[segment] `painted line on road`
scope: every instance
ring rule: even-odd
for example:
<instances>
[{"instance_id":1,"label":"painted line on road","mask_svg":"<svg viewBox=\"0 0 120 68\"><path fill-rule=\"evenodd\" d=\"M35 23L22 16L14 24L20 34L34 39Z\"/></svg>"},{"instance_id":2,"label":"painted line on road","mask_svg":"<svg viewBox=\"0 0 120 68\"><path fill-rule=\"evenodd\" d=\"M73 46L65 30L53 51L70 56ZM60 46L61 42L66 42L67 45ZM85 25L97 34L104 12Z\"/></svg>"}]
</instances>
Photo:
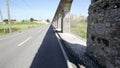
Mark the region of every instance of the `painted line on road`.
<instances>
[{"instance_id":1,"label":"painted line on road","mask_svg":"<svg viewBox=\"0 0 120 68\"><path fill-rule=\"evenodd\" d=\"M23 45L25 43L33 37L31 36L29 37L18 45L19 46Z\"/></svg>"},{"instance_id":2,"label":"painted line on road","mask_svg":"<svg viewBox=\"0 0 120 68\"><path fill-rule=\"evenodd\" d=\"M17 33L10 36L7 36L2 38L2 36L0 40L3 40L14 37L22 33Z\"/></svg>"},{"instance_id":3,"label":"painted line on road","mask_svg":"<svg viewBox=\"0 0 120 68\"><path fill-rule=\"evenodd\" d=\"M40 33L42 30L39 31L39 32Z\"/></svg>"},{"instance_id":4,"label":"painted line on road","mask_svg":"<svg viewBox=\"0 0 120 68\"><path fill-rule=\"evenodd\" d=\"M46 29L44 28L43 28L39 31L38 32L40 33Z\"/></svg>"}]
</instances>

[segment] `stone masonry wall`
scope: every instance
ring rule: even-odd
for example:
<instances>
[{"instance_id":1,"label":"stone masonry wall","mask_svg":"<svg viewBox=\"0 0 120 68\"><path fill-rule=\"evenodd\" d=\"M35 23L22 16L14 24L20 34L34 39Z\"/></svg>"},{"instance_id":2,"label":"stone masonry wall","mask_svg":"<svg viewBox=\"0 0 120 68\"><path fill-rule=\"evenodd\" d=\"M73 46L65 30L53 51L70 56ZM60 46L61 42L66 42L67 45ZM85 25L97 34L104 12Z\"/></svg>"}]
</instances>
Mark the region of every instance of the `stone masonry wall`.
<instances>
[{"instance_id":1,"label":"stone masonry wall","mask_svg":"<svg viewBox=\"0 0 120 68\"><path fill-rule=\"evenodd\" d=\"M86 52L90 57L96 61L101 65L106 68L120 68L120 0L91 0L91 4L89 8L88 24L87 47Z\"/></svg>"}]
</instances>

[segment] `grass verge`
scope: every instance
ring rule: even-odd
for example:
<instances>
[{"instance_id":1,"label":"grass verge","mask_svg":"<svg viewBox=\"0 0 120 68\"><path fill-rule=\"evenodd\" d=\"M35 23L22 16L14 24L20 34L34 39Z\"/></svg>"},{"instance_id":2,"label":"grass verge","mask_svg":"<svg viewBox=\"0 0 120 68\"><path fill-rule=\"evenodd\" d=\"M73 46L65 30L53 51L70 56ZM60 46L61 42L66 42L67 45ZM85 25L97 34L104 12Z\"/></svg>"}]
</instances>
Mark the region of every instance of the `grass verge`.
<instances>
[{"instance_id":1,"label":"grass verge","mask_svg":"<svg viewBox=\"0 0 120 68\"><path fill-rule=\"evenodd\" d=\"M16 32L20 32L24 30L25 30L36 27L41 26L46 24L44 23L32 23L24 22L20 22L22 23L17 23L11 24L12 32L12 33ZM6 25L5 23L4 28L3 30L3 26L4 25L0 24L0 36L4 36L9 34L9 27L7 23ZM5 28L5 32L4 30Z\"/></svg>"},{"instance_id":2,"label":"grass verge","mask_svg":"<svg viewBox=\"0 0 120 68\"><path fill-rule=\"evenodd\" d=\"M85 19L79 20L81 19L73 19L75 20L71 20L71 32L85 39L87 38L87 20Z\"/></svg>"}]
</instances>

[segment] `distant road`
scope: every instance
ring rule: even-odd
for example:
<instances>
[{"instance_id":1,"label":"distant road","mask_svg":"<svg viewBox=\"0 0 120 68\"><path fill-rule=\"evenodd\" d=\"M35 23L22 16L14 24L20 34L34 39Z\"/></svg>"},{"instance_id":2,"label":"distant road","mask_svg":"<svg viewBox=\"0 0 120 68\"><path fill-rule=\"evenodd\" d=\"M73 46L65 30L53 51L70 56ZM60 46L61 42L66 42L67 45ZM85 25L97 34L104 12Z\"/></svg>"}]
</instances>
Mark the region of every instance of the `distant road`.
<instances>
[{"instance_id":1,"label":"distant road","mask_svg":"<svg viewBox=\"0 0 120 68\"><path fill-rule=\"evenodd\" d=\"M45 51L46 52L45 48L46 46L43 44L47 30L50 25L48 23L48 25L40 27L29 29L31 30L23 31L24 32L14 34L6 37L1 37L0 40L0 68L31 68L29 67L33 68L48 68L51 66L47 67L46 67L47 65L48 64L52 66L54 66L54 65L51 64L56 64L55 66L60 65L60 66L56 68L59 68L61 66L65 66L61 68L67 68L66 63L62 54L62 52L61 52L59 47L54 48L56 45L54 45L54 47L52 49L52 52L50 52L51 50L49 52L49 53L44 55ZM47 58L40 58L45 60L43 63L43 61L37 60L37 62L39 61L40 62L38 63L36 63L36 56L37 58L41 57L42 56L48 57ZM44 45L42 50L44 51L41 51L39 57L37 57L36 55L38 54L39 48L43 45ZM52 43L53 46L53 43L51 42L53 41L49 42L45 41L47 44L51 44ZM56 41L58 40L53 40L55 42L56 42L58 46L59 45ZM59 60L59 61L52 62L55 60ZM45 38L49 41L49 37L47 38ZM50 46L49 49L47 48L48 51L50 49L51 49ZM53 53L51 56L48 54ZM53 51L55 49L57 49L57 51ZM36 64L38 64L39 66L36 66ZM47 56L49 56L52 57L50 58ZM42 62L41 66L40 64L39 63L40 63ZM53 57L54 60L52 60L52 58ZM53 55L56 54L55 56ZM58 54L57 52L58 50ZM49 60L47 59L49 58ZM44 67L43 65L44 63ZM55 52L57 53L54 53ZM64 65L61 65L62 64Z\"/></svg>"}]
</instances>

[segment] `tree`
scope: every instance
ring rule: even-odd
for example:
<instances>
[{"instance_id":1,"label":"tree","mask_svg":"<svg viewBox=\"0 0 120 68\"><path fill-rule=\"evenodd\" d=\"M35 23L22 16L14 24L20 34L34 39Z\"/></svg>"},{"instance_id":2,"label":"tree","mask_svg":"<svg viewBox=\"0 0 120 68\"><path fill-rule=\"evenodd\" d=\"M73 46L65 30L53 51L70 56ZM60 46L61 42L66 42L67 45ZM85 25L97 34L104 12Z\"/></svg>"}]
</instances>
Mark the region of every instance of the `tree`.
<instances>
[{"instance_id":1,"label":"tree","mask_svg":"<svg viewBox=\"0 0 120 68\"><path fill-rule=\"evenodd\" d=\"M49 23L50 23L50 20L49 19L45 20Z\"/></svg>"},{"instance_id":2,"label":"tree","mask_svg":"<svg viewBox=\"0 0 120 68\"><path fill-rule=\"evenodd\" d=\"M8 24L8 19L4 19L3 21Z\"/></svg>"},{"instance_id":3,"label":"tree","mask_svg":"<svg viewBox=\"0 0 120 68\"><path fill-rule=\"evenodd\" d=\"M34 18L30 18L30 22L33 22L34 20Z\"/></svg>"}]
</instances>

